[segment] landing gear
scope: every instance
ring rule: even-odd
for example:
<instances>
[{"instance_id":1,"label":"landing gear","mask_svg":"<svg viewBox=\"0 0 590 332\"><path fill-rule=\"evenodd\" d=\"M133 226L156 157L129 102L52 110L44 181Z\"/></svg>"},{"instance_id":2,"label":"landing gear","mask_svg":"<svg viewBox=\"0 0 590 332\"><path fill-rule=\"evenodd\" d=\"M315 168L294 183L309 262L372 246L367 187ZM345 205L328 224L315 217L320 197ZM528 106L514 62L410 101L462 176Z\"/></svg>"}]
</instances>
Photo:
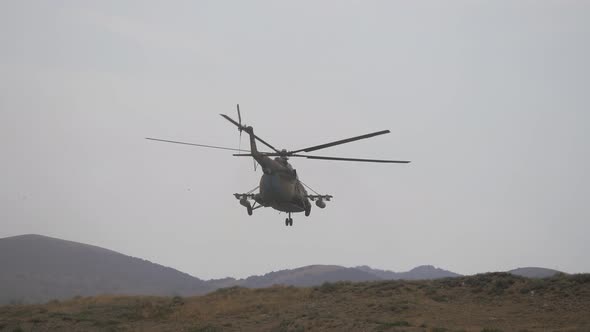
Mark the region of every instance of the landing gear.
<instances>
[{"instance_id":1,"label":"landing gear","mask_svg":"<svg viewBox=\"0 0 590 332\"><path fill-rule=\"evenodd\" d=\"M285 225L288 226L292 226L293 224L293 219L291 217L291 213L289 213L289 217L285 219Z\"/></svg>"}]
</instances>

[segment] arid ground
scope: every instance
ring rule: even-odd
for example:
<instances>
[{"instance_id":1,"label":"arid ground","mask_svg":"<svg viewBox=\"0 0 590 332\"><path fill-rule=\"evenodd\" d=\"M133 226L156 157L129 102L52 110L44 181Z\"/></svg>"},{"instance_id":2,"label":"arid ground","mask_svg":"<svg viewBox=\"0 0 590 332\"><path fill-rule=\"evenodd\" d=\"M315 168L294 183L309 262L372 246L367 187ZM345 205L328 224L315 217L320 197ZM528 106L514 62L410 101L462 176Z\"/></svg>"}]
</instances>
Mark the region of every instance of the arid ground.
<instances>
[{"instance_id":1,"label":"arid ground","mask_svg":"<svg viewBox=\"0 0 590 332\"><path fill-rule=\"evenodd\" d=\"M263 289L229 288L221 289L207 295L187 298L173 297L104 296L80 298L60 302L54 301L40 305L12 305L0 307L0 331L264 331L524 331L590 331L590 275L560 275L546 279L529 279L502 273L490 273L466 277L450 278L433 281L395 281L348 283L329 283L313 288L301 288L277 286Z\"/></svg>"}]
</instances>

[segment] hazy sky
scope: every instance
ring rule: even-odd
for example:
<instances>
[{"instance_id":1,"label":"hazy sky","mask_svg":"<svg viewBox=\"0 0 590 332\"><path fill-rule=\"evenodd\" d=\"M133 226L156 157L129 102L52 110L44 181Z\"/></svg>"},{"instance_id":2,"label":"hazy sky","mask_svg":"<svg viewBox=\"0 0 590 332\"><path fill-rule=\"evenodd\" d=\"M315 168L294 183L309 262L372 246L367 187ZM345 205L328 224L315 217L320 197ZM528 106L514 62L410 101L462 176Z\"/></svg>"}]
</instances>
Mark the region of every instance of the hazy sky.
<instances>
[{"instance_id":1,"label":"hazy sky","mask_svg":"<svg viewBox=\"0 0 590 332\"><path fill-rule=\"evenodd\" d=\"M0 237L34 233L97 245L179 269L201 278L240 277L311 264L368 265L402 272L420 264L431 264L464 274L511 269L520 266L542 266L570 272L590 272L590 1L17 1L0 1ZM388 128L392 134L320 151L322 155L413 160L409 165L366 164L292 159L302 180L318 191L335 196L324 211L314 207L310 218L294 214L294 227L284 227L285 215L271 209L259 209L251 218L231 194L255 188L261 175L248 159L231 157L231 152L146 141L147 136L238 148L238 132L217 114L235 115L235 103L240 103L244 122L254 126L258 135L280 148L295 149Z\"/></svg>"}]
</instances>

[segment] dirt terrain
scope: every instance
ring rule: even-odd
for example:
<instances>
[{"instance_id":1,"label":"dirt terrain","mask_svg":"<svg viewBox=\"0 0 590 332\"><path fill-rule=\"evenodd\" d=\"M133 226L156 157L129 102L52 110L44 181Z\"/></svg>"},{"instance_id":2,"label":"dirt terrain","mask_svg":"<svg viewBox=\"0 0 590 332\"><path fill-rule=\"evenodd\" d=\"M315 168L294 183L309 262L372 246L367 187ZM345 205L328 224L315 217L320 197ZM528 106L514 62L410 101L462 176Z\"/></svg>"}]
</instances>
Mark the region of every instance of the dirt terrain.
<instances>
[{"instance_id":1,"label":"dirt terrain","mask_svg":"<svg viewBox=\"0 0 590 332\"><path fill-rule=\"evenodd\" d=\"M12 305L0 307L0 331L248 331L482 331L590 331L590 275L560 275L546 279L529 279L504 273L491 273L466 277L450 278L433 281L387 281L352 283L347 282L327 283L319 287L303 288L277 286L263 289L249 289L236 287L221 289L207 295L187 298L175 297L102 296L79 298L61 302L54 301L41 305Z\"/></svg>"}]
</instances>

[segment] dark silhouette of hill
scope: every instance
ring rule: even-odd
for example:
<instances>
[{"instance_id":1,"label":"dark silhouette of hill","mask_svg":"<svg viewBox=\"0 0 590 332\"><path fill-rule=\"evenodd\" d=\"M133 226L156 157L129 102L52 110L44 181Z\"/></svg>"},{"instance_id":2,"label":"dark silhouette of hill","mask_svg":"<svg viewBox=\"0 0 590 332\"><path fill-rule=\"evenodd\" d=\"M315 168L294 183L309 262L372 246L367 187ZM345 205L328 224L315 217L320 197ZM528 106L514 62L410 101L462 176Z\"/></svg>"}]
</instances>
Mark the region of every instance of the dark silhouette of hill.
<instances>
[{"instance_id":1,"label":"dark silhouette of hill","mask_svg":"<svg viewBox=\"0 0 590 332\"><path fill-rule=\"evenodd\" d=\"M406 272L397 272L375 269L365 266L350 268L334 265L312 265L294 269L288 269L270 273L260 276L252 276L245 279L238 279L228 278L210 281L213 288L219 288L237 286L252 288L263 288L275 285L298 286L303 287L320 285L326 282L349 281L355 282L368 281L391 280L420 280L437 279L451 277L457 277L462 275L428 265L420 266Z\"/></svg>"},{"instance_id":2,"label":"dark silhouette of hill","mask_svg":"<svg viewBox=\"0 0 590 332\"><path fill-rule=\"evenodd\" d=\"M381 279L386 280L425 280L445 278L452 277L458 277L462 276L462 275L449 271L443 269L437 268L431 265L423 265L415 268L409 271L405 272L396 272L385 270L374 269L367 266L359 266L355 268L375 275Z\"/></svg>"},{"instance_id":3,"label":"dark silhouette of hill","mask_svg":"<svg viewBox=\"0 0 590 332\"><path fill-rule=\"evenodd\" d=\"M554 275L563 273L563 272L556 270L544 268L536 267L524 267L522 268L518 268L508 271L508 273L529 278L546 278L554 276Z\"/></svg>"},{"instance_id":4,"label":"dark silhouette of hill","mask_svg":"<svg viewBox=\"0 0 590 332\"><path fill-rule=\"evenodd\" d=\"M428 265L420 266L406 272L397 272L375 269L365 266L350 268L334 265L314 265L278 271L242 279L229 278L205 281L171 268L95 246L38 235L23 235L0 239L0 304L15 303L36 303L79 296L90 296L106 294L117 295L157 295L170 296L174 295L187 296L203 294L217 289L237 286L249 288L264 288L276 285L307 287L342 281L355 282L390 280L426 280L457 277L462 275ZM509 271L513 275L537 278L543 278L555 275L558 271L540 268L522 268Z\"/></svg>"},{"instance_id":5,"label":"dark silhouette of hill","mask_svg":"<svg viewBox=\"0 0 590 332\"><path fill-rule=\"evenodd\" d=\"M221 288L225 287L238 286L250 288L263 288L275 285L298 286L315 286L320 285L326 282L349 281L372 281L381 279L373 274L354 268L349 268L333 265L312 265L294 269L289 269L268 273L261 276L251 276L245 279L237 279L229 278L210 281L214 288Z\"/></svg>"},{"instance_id":6,"label":"dark silhouette of hill","mask_svg":"<svg viewBox=\"0 0 590 332\"><path fill-rule=\"evenodd\" d=\"M24 235L0 239L0 303L21 302L29 303L83 296L103 294L152 295L191 295L202 294L208 290L207 284L203 281L174 269L156 264L99 247L37 235Z\"/></svg>"}]
</instances>

